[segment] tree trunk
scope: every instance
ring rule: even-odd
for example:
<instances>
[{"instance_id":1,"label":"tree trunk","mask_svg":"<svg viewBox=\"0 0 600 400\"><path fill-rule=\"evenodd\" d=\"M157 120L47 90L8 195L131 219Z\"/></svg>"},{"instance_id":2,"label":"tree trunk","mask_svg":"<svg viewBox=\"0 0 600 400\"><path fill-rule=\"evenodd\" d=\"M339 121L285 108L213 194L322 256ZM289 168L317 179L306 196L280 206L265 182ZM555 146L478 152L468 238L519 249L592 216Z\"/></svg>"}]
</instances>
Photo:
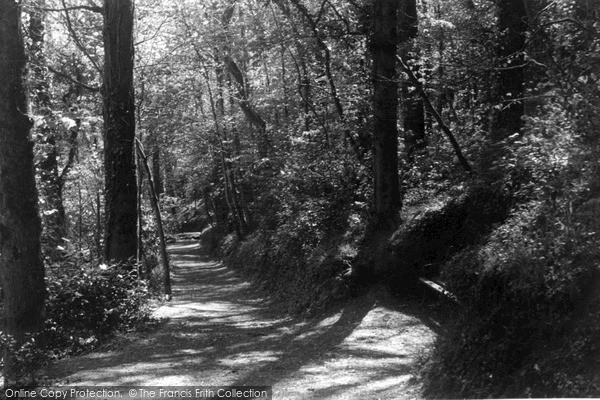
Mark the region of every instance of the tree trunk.
<instances>
[{"instance_id":1,"label":"tree trunk","mask_svg":"<svg viewBox=\"0 0 600 400\"><path fill-rule=\"evenodd\" d=\"M142 201L143 179L142 167L139 153L137 151L135 155L136 169L137 202L137 240L136 259L138 266L138 278L150 279L150 275L145 273L145 262L143 240L143 230L144 226L143 222Z\"/></svg>"},{"instance_id":2,"label":"tree trunk","mask_svg":"<svg viewBox=\"0 0 600 400\"><path fill-rule=\"evenodd\" d=\"M264 158L268 157L271 144L267 132L267 123L251 104L248 94L246 91L247 84L245 83L243 74L234 60L227 54L224 58L224 62L230 74L234 79L238 94L238 103L241 109L248 120L258 131L258 143L257 150L260 158Z\"/></svg>"},{"instance_id":3,"label":"tree trunk","mask_svg":"<svg viewBox=\"0 0 600 400\"><path fill-rule=\"evenodd\" d=\"M500 102L501 108L494 115L491 128L492 140L500 141L515 133L519 133L523 125L522 117L524 113L524 104L522 100L524 93L525 63L523 50L526 44L526 35L528 28L528 22L526 8L523 0L497 0L498 10L498 22L499 36L497 48L497 52L500 63L497 77L496 100Z\"/></svg>"},{"instance_id":4,"label":"tree trunk","mask_svg":"<svg viewBox=\"0 0 600 400\"><path fill-rule=\"evenodd\" d=\"M151 206L154 213L157 226L157 232L159 239L159 243L161 259L161 263L163 267L163 289L167 300L170 300L172 294L170 276L170 267L165 238L158 196L155 187L153 179L146 155L143 150L139 141L136 142L136 143L140 161L145 169L148 180L150 195Z\"/></svg>"},{"instance_id":5,"label":"tree trunk","mask_svg":"<svg viewBox=\"0 0 600 400\"><path fill-rule=\"evenodd\" d=\"M425 132L425 112L423 102L417 91L413 89L407 81L402 83L402 102L403 124L403 134L405 146L406 159L410 163L414 162L415 153L419 150L426 148L427 142Z\"/></svg>"},{"instance_id":6,"label":"tree trunk","mask_svg":"<svg viewBox=\"0 0 600 400\"><path fill-rule=\"evenodd\" d=\"M95 199L96 205L95 225L96 225L94 232L94 237L95 243L98 259L102 258L102 245L101 241L102 225L101 206L102 208L101 201L101 190L96 189L96 195Z\"/></svg>"},{"instance_id":7,"label":"tree trunk","mask_svg":"<svg viewBox=\"0 0 600 400\"><path fill-rule=\"evenodd\" d=\"M28 134L32 125L27 115L26 91L23 83L26 61L23 40L21 36L21 4L12 0L0 0L0 281L2 285L4 306L4 331L15 339L18 347L26 340L27 333L36 333L41 329L43 322L42 315L45 295L44 268L41 258L40 247L41 224L38 212L38 197L36 192L33 161L33 145ZM21 378L18 374L13 356L7 352L5 356L5 383L11 385Z\"/></svg>"},{"instance_id":8,"label":"tree trunk","mask_svg":"<svg viewBox=\"0 0 600 400\"><path fill-rule=\"evenodd\" d=\"M398 0L373 0L371 14L371 28L369 46L372 59L373 99L373 128L374 200L374 207L378 224L384 225L394 221L402 205L399 187L398 160L397 114L398 110L398 87L396 69L397 29Z\"/></svg>"},{"instance_id":9,"label":"tree trunk","mask_svg":"<svg viewBox=\"0 0 600 400\"><path fill-rule=\"evenodd\" d=\"M164 189L163 180L161 174L160 150L160 146L156 143L154 143L152 149L152 175L157 195L159 196L164 193Z\"/></svg>"},{"instance_id":10,"label":"tree trunk","mask_svg":"<svg viewBox=\"0 0 600 400\"><path fill-rule=\"evenodd\" d=\"M105 56L103 88L105 174L106 184L105 188L106 218L105 245L104 254L106 262L123 262L136 257L137 242L136 237L137 226L136 215L137 193L133 147L135 135L135 124L133 78L133 6L131 0L104 0L104 36Z\"/></svg>"}]
</instances>

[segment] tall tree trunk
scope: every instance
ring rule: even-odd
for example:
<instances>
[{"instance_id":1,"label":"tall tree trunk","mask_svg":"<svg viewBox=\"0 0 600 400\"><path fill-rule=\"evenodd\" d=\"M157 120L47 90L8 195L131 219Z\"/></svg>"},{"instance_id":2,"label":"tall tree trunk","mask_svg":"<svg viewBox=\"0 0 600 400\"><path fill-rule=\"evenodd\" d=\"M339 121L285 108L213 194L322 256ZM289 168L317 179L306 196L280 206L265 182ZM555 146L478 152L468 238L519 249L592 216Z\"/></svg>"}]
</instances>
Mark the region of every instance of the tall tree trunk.
<instances>
[{"instance_id":1,"label":"tall tree trunk","mask_svg":"<svg viewBox=\"0 0 600 400\"><path fill-rule=\"evenodd\" d=\"M102 258L102 252L103 252L101 240L102 227L102 223L101 206L102 208L101 199L101 190L96 189L96 198L95 196L96 210L95 221L94 238L98 259Z\"/></svg>"},{"instance_id":2,"label":"tall tree trunk","mask_svg":"<svg viewBox=\"0 0 600 400\"><path fill-rule=\"evenodd\" d=\"M44 268L41 258L40 245L41 225L38 209L38 197L36 192L33 161L33 145L28 134L32 125L27 115L27 102L24 81L25 65L26 61L23 40L21 36L21 4L12 0L0 0L0 281L2 285L4 306L4 324L3 330L15 339L18 347L25 341L27 333L34 333L40 330L43 322L42 315L45 295ZM5 383L13 384L21 378L17 374L14 357L7 352L5 356Z\"/></svg>"},{"instance_id":3,"label":"tall tree trunk","mask_svg":"<svg viewBox=\"0 0 600 400\"><path fill-rule=\"evenodd\" d=\"M398 87L396 69L397 29L398 0L373 0L371 14L371 28L369 46L372 59L373 99L373 134L374 206L378 225L388 224L396 219L402 204L399 186L398 161L397 115L398 109Z\"/></svg>"},{"instance_id":4,"label":"tall tree trunk","mask_svg":"<svg viewBox=\"0 0 600 400\"><path fill-rule=\"evenodd\" d=\"M144 226L143 222L142 203L143 177L142 167L139 153L135 152L136 172L137 200L137 240L136 259L138 266L138 277L147 279L151 278L149 274L145 274L145 262L143 240L143 230Z\"/></svg>"},{"instance_id":5,"label":"tall tree trunk","mask_svg":"<svg viewBox=\"0 0 600 400\"><path fill-rule=\"evenodd\" d=\"M498 12L498 24L499 34L497 52L500 61L497 79L496 100L500 102L501 109L494 116L491 129L492 140L499 141L515 133L519 133L523 124L522 117L524 113L524 104L522 100L524 93L525 63L523 50L526 44L526 35L528 28L527 11L523 0L497 0Z\"/></svg>"},{"instance_id":6,"label":"tall tree trunk","mask_svg":"<svg viewBox=\"0 0 600 400\"><path fill-rule=\"evenodd\" d=\"M154 213L157 226L157 233L159 238L159 242L161 259L161 263L163 267L163 289L167 300L171 300L172 289L171 291L170 267L162 219L160 208L158 195L156 191L155 186L147 158L139 141L136 141L137 149L139 157L148 178L151 206Z\"/></svg>"},{"instance_id":7,"label":"tall tree trunk","mask_svg":"<svg viewBox=\"0 0 600 400\"><path fill-rule=\"evenodd\" d=\"M124 262L131 258L135 260L137 247L136 232L137 192L134 157L135 121L133 81L133 5L131 0L104 0L104 38L105 54L103 92L105 174L106 184L105 188L106 218L105 244L104 255L107 262Z\"/></svg>"}]
</instances>

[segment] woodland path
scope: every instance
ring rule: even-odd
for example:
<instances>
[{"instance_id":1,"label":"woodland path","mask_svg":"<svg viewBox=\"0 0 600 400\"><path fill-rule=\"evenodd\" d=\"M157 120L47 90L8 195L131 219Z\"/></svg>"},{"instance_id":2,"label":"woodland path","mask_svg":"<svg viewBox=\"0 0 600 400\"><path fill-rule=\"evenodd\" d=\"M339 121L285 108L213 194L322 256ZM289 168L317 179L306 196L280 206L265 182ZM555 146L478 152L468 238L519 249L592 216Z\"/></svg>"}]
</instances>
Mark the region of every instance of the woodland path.
<instances>
[{"instance_id":1,"label":"woodland path","mask_svg":"<svg viewBox=\"0 0 600 400\"><path fill-rule=\"evenodd\" d=\"M203 385L273 385L273 399L386 399L419 398L419 388L412 372L421 352L430 348L435 337L434 324L423 317L418 304L400 305L382 290L374 290L321 317L309 320L292 319L276 309L237 272L212 259L195 241L182 235L182 240L170 245L173 279L173 300L155 310L154 315L167 320L155 332L131 338L122 338L111 345L88 354L60 361L45 372L48 378L57 385L95 386L106 385L198 386Z\"/></svg>"}]
</instances>

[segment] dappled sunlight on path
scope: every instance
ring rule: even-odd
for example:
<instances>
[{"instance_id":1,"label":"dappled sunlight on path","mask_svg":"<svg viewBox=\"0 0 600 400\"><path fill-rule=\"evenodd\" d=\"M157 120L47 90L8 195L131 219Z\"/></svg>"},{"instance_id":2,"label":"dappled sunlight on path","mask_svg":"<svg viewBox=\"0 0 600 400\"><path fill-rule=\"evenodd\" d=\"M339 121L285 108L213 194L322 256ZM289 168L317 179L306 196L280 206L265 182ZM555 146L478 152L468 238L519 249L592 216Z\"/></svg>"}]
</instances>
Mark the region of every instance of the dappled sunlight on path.
<instances>
[{"instance_id":1,"label":"dappled sunlight on path","mask_svg":"<svg viewBox=\"0 0 600 400\"><path fill-rule=\"evenodd\" d=\"M269 307L269 302L235 271L210 258L196 242L189 240L172 244L169 249L173 263L173 300L157 309L154 315L167 321L154 333L121 342L115 348L61 361L47 371L47 376L63 384L82 385L273 385L274 399L393 399L418 397L418 388L411 379L411 371L419 352L430 346L436 334L408 307L399 309L375 291L353 300L340 309L320 318L306 321L294 320Z\"/></svg>"}]
</instances>

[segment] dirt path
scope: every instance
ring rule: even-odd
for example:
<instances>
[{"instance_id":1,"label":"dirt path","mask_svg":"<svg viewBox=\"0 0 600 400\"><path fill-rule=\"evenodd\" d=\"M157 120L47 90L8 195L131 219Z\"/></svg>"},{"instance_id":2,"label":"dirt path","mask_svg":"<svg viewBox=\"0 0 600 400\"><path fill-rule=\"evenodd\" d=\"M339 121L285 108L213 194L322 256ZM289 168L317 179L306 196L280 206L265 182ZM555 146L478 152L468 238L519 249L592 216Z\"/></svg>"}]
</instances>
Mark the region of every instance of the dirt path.
<instances>
[{"instance_id":1,"label":"dirt path","mask_svg":"<svg viewBox=\"0 0 600 400\"><path fill-rule=\"evenodd\" d=\"M211 259L196 242L189 240L170 245L173 268L174 300L155 311L155 317L169 319L157 331L144 337L122 342L116 348L60 361L46 373L56 383L81 386L94 385L273 385L273 399L386 399L419 398L419 389L411 373L419 353L430 346L435 337L430 323L418 315L414 306L393 306L390 297L375 291L354 300L341 309L321 318L307 321L294 320L269 308L268 302L260 297L236 272Z\"/></svg>"}]
</instances>

